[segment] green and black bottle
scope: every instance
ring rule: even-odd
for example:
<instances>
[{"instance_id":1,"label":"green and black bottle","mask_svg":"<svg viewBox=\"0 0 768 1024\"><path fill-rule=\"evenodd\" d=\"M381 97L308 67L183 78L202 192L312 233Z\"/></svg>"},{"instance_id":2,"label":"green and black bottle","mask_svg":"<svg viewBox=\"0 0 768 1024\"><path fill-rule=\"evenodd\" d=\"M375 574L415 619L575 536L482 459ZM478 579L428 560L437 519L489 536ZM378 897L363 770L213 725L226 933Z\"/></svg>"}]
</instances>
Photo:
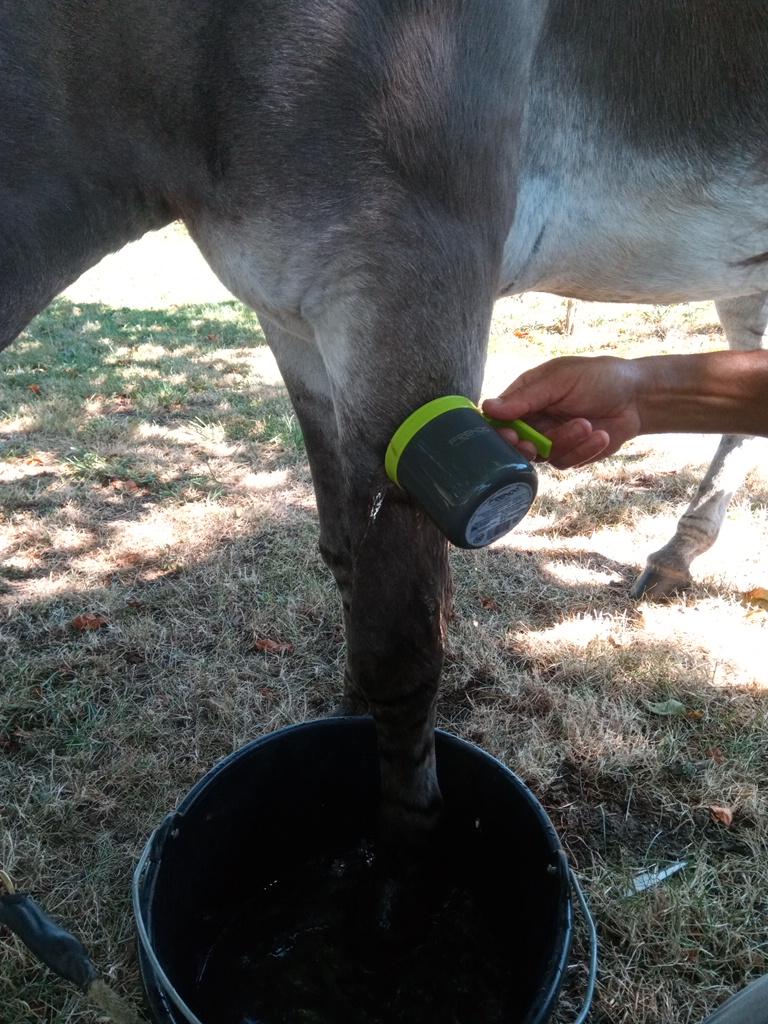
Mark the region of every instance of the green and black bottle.
<instances>
[{"instance_id":1,"label":"green and black bottle","mask_svg":"<svg viewBox=\"0 0 768 1024\"><path fill-rule=\"evenodd\" d=\"M496 426L512 426L519 436L531 441L545 458L550 454L551 441L520 420L503 422L487 420L471 400L463 396L444 396L419 407L396 431L386 451L385 468L390 479L409 493L423 508L452 543L463 548L478 548L488 545L514 528L527 513L537 493L537 475L531 463L496 432Z\"/></svg>"}]
</instances>

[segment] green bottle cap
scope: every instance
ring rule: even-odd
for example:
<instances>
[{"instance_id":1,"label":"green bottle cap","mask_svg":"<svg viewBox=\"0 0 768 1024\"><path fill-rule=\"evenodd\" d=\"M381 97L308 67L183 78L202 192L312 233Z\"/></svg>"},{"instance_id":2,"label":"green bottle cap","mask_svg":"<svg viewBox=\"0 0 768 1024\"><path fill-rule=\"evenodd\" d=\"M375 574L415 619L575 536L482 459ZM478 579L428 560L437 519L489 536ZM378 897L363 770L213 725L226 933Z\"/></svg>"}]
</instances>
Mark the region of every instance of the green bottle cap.
<instances>
[{"instance_id":1,"label":"green bottle cap","mask_svg":"<svg viewBox=\"0 0 768 1024\"><path fill-rule=\"evenodd\" d=\"M399 484L397 472L400 459L404 451L419 431L435 418L454 409L469 408L477 412L494 428L503 427L514 429L521 440L529 441L535 446L538 453L542 458L548 458L551 452L552 444L551 440L521 420L503 421L484 416L479 408L466 396L450 395L435 399L418 408L402 423L393 436L387 448L385 458L385 467L387 475L394 483Z\"/></svg>"},{"instance_id":2,"label":"green bottle cap","mask_svg":"<svg viewBox=\"0 0 768 1024\"><path fill-rule=\"evenodd\" d=\"M394 483L399 484L397 470L400 458L407 447L421 429L438 416L457 408L467 408L476 409L474 403L466 397L449 395L435 399L418 408L402 423L393 436L388 446L385 457L385 468L388 476Z\"/></svg>"}]
</instances>

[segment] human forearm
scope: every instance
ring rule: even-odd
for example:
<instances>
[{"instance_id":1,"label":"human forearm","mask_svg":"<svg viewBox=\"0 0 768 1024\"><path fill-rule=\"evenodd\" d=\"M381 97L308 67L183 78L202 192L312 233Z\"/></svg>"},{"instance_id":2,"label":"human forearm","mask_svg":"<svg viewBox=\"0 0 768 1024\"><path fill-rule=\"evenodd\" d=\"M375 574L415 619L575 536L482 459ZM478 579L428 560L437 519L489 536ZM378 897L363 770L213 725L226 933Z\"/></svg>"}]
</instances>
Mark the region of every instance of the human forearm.
<instances>
[{"instance_id":1,"label":"human forearm","mask_svg":"<svg viewBox=\"0 0 768 1024\"><path fill-rule=\"evenodd\" d=\"M642 433L683 432L701 432L768 435L768 351L759 350L748 352L725 351L685 356L645 357L631 361L638 375L637 399Z\"/></svg>"},{"instance_id":2,"label":"human forearm","mask_svg":"<svg viewBox=\"0 0 768 1024\"><path fill-rule=\"evenodd\" d=\"M752 434L768 436L768 350L748 352L720 352L682 356L666 356L623 359L612 357L565 357L552 360L522 374L497 398L484 402L485 413L496 419L524 419L553 440L550 462L561 470L610 455L637 434L675 432ZM504 430L503 435L529 457L536 457L512 430Z\"/></svg>"}]
</instances>

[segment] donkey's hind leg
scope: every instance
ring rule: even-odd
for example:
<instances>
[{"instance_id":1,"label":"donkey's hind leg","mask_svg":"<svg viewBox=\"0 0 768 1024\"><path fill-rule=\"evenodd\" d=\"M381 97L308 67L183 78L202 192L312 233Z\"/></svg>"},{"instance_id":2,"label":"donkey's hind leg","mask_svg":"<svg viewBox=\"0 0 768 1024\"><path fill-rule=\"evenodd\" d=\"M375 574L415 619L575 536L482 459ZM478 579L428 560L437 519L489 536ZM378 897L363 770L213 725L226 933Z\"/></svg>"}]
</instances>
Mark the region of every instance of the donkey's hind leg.
<instances>
[{"instance_id":1,"label":"donkey's hind leg","mask_svg":"<svg viewBox=\"0 0 768 1024\"><path fill-rule=\"evenodd\" d=\"M691 583L690 566L693 560L712 546L718 535L732 496L742 483L754 460L749 437L727 434L722 437L713 460L692 501L680 520L673 538L663 547L649 556L645 570L633 584L632 597L664 598ZM730 348L734 350L748 350L760 348L764 343L768 326L768 293L717 301L716 308Z\"/></svg>"}]
</instances>

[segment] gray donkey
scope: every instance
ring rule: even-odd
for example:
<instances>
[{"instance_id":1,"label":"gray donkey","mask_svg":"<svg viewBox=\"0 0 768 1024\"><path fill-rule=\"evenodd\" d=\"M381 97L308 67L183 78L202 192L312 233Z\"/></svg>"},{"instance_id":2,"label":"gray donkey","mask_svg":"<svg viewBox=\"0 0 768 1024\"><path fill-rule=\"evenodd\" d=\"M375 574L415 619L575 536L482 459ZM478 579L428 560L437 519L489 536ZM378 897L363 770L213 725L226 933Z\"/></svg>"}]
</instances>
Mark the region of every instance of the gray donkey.
<instances>
[{"instance_id":1,"label":"gray donkey","mask_svg":"<svg viewBox=\"0 0 768 1024\"><path fill-rule=\"evenodd\" d=\"M759 0L204 0L0 0L0 346L8 343L59 291L99 258L146 231L181 218L222 282L258 312L302 425L317 495L321 550L341 589L348 646L345 698L349 710L371 709L377 723L383 788L383 822L395 837L430 829L440 809L433 745L434 703L442 662L442 618L449 584L445 540L419 510L385 480L382 456L393 430L416 406L445 393L479 394L492 306L499 295L533 288L589 299L665 302L714 297L731 346L760 346L768 318L768 4ZM732 487L730 465L741 438L727 438L672 542L652 557L635 590L663 592L688 578L689 561L714 540Z\"/></svg>"}]
</instances>

